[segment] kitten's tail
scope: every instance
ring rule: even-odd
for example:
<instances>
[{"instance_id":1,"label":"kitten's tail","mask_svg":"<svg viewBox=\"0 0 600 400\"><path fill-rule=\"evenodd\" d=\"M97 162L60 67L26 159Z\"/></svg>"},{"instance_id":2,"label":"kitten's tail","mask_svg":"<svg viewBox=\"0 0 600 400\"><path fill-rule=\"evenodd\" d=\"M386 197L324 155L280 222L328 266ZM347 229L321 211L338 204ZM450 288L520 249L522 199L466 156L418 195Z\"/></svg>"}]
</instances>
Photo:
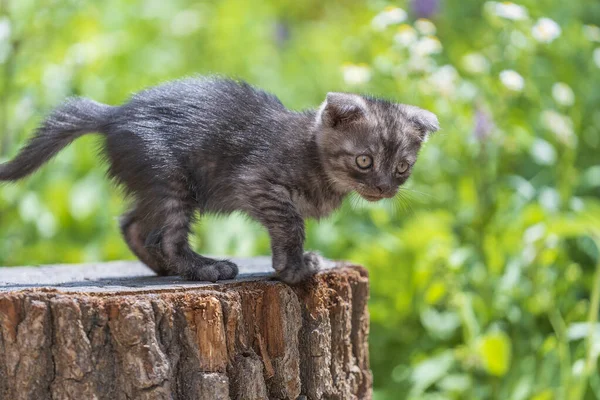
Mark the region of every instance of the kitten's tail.
<instances>
[{"instance_id":1,"label":"kitten's tail","mask_svg":"<svg viewBox=\"0 0 600 400\"><path fill-rule=\"evenodd\" d=\"M22 178L32 173L74 140L85 134L95 132L102 132L103 128L108 121L111 111L114 107L99 103L89 99L81 98L71 98L51 113L38 129L35 135L13 160L0 164L0 181L14 181Z\"/></svg>"}]
</instances>

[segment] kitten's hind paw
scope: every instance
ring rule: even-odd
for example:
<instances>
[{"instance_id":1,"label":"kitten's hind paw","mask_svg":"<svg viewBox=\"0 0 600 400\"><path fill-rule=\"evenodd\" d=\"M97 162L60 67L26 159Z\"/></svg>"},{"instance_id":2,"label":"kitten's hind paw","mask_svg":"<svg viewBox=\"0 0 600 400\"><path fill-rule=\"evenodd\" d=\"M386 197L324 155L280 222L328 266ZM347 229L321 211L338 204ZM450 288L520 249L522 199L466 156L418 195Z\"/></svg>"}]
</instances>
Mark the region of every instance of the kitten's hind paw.
<instances>
[{"instance_id":1,"label":"kitten's hind paw","mask_svg":"<svg viewBox=\"0 0 600 400\"><path fill-rule=\"evenodd\" d=\"M308 279L319 271L320 267L324 264L323 258L318 253L312 252L305 252L303 258L303 265L298 268L288 267L278 273L279 279L288 284L296 284Z\"/></svg>"},{"instance_id":2,"label":"kitten's hind paw","mask_svg":"<svg viewBox=\"0 0 600 400\"><path fill-rule=\"evenodd\" d=\"M225 280L234 279L238 273L238 266L233 262L226 260L220 260L210 264L201 266L186 272L183 276L186 280L197 281L204 281L215 282L219 280Z\"/></svg>"}]
</instances>

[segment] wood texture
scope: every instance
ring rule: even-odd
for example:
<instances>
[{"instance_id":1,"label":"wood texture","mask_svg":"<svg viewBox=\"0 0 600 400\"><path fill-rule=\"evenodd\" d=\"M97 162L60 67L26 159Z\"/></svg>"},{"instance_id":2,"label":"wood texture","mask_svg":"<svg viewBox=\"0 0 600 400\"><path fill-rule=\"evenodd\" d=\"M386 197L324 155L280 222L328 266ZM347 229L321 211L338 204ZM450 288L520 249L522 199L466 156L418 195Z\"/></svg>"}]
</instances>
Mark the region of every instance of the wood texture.
<instances>
[{"instance_id":1,"label":"wood texture","mask_svg":"<svg viewBox=\"0 0 600 400\"><path fill-rule=\"evenodd\" d=\"M368 281L366 271L361 267L338 264L320 273L310 281L294 288L271 279L267 259L240 260L242 274L238 280L214 284L185 282L175 277L154 277L138 263L114 263L75 267L15 268L0 268L0 399L257 399L370 399L372 379L368 359Z\"/></svg>"}]
</instances>

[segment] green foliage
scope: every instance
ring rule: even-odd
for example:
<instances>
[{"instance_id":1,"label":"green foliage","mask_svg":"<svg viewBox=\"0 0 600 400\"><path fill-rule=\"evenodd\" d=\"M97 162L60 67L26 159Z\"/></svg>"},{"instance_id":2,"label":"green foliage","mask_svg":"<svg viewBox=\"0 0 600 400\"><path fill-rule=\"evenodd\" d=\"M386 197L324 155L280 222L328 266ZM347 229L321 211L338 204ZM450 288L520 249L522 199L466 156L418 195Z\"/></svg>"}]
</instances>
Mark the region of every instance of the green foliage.
<instances>
[{"instance_id":1,"label":"green foliage","mask_svg":"<svg viewBox=\"0 0 600 400\"><path fill-rule=\"evenodd\" d=\"M308 247L321 250L328 257L348 259L368 266L371 274L371 356L377 399L591 399L600 397L598 304L600 300L600 28L600 3L578 0L568 2L523 0L519 5L471 0L445 0L429 20L418 20L412 7L424 1L401 2L399 10L381 1L275 1L107 0L103 2L18 0L2 2L0 27L0 158L10 158L47 111L68 95L84 95L112 104L124 101L131 92L168 79L196 73L216 72L241 77L276 94L294 109L317 105L330 90L367 92L430 109L438 114L443 129L425 145L410 182L395 202L372 205L354 197L332 218L308 225ZM105 180L99 157L94 154L99 140L91 137L78 141L37 174L21 183L0 187L0 265L76 262L132 258L119 236L115 218L125 208L118 191ZM242 255L267 254L270 246L264 230L240 215L228 219L210 218L197 226L196 245L201 251Z\"/></svg>"}]
</instances>

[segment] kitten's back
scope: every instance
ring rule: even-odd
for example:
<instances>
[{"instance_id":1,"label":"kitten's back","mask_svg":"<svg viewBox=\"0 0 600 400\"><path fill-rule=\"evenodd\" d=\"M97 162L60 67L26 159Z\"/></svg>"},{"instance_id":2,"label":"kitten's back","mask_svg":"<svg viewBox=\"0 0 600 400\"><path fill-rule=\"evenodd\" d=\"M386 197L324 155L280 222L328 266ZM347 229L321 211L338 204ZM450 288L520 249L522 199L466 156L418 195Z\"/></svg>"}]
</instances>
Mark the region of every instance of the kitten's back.
<instances>
[{"instance_id":1,"label":"kitten's back","mask_svg":"<svg viewBox=\"0 0 600 400\"><path fill-rule=\"evenodd\" d=\"M184 108L189 108L189 111L211 111L217 114L223 111L238 111L255 115L267 110L276 111L285 111L285 108L277 97L243 81L238 81L226 78L214 77L201 77L197 78L189 78L168 82L142 91L134 95L126 106L135 108L144 106L157 107L169 107L183 111Z\"/></svg>"}]
</instances>

